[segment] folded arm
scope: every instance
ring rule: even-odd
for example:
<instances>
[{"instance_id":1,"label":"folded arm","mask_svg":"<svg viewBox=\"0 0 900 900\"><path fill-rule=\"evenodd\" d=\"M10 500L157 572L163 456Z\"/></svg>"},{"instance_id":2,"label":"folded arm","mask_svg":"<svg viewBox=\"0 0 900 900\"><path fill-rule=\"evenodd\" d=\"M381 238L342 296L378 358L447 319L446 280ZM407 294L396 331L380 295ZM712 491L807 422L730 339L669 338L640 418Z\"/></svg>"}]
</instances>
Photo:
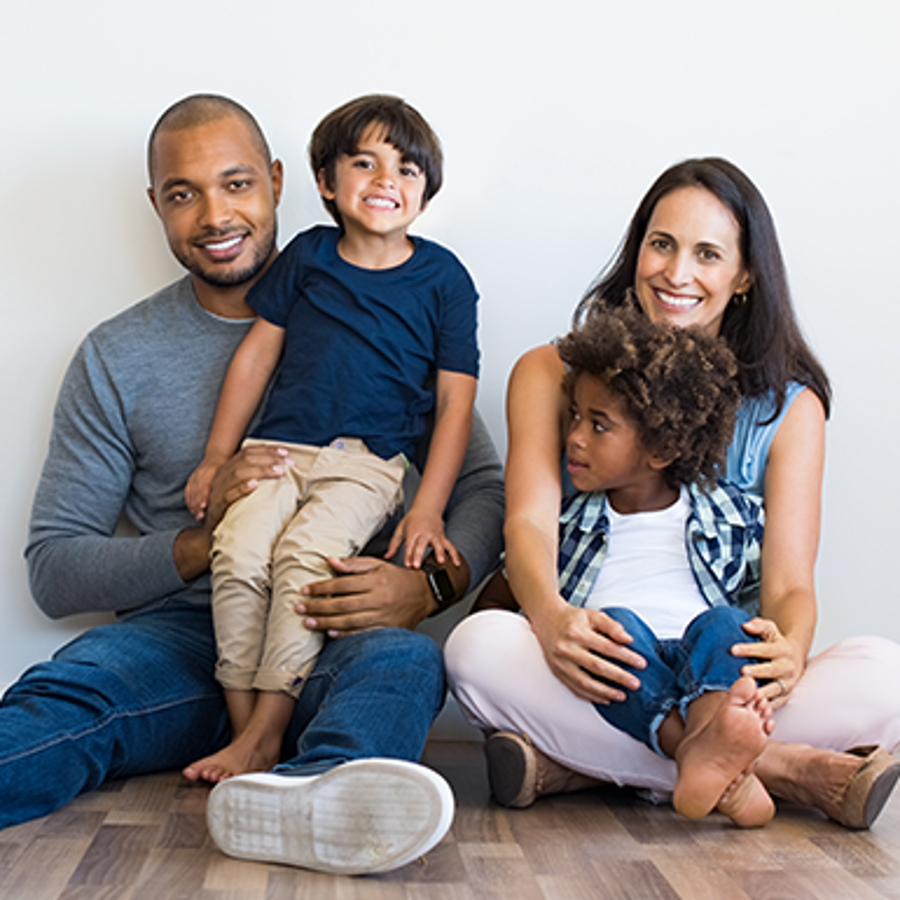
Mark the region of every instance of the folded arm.
<instances>
[{"instance_id":1,"label":"folded arm","mask_svg":"<svg viewBox=\"0 0 900 900\"><path fill-rule=\"evenodd\" d=\"M94 344L88 338L79 349L66 374L56 406L49 449L34 500L26 556L32 592L37 604L51 619L84 612L111 611L139 607L184 588L172 555L172 545L184 521L172 516L171 526L140 537L118 537L114 535L131 488L137 461L121 399Z\"/></svg>"}]
</instances>

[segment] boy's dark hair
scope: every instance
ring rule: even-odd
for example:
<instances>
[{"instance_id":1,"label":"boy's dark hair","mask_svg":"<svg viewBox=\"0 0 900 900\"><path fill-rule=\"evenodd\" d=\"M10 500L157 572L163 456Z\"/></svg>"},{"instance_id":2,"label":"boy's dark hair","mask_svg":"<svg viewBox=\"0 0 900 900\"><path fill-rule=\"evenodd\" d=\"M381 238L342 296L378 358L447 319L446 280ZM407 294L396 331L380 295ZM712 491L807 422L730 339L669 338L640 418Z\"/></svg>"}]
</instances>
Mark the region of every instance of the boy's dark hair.
<instances>
[{"instance_id":1,"label":"boy's dark hair","mask_svg":"<svg viewBox=\"0 0 900 900\"><path fill-rule=\"evenodd\" d=\"M403 161L413 163L421 169L425 177L423 204L436 195L442 184L443 155L439 139L423 117L415 109L400 98L394 96L373 94L354 99L328 114L314 130L309 147L309 160L315 179L323 170L326 185L330 190L334 189L335 166L340 156L357 154L360 140L372 125L378 128L380 138L394 147L401 155ZM338 225L342 225L341 217L334 201L323 198L323 204Z\"/></svg>"},{"instance_id":2,"label":"boy's dark hair","mask_svg":"<svg viewBox=\"0 0 900 900\"><path fill-rule=\"evenodd\" d=\"M601 380L622 402L627 415L636 425L641 444L649 453L673 460L663 472L668 484L673 487L696 482L703 486L723 475L726 451L733 434L735 415L741 399L737 362L725 342L696 328L680 328L652 323L641 311L631 306L613 308L596 306L582 324L557 342L558 354L569 367L567 388L571 393L579 376L587 373Z\"/></svg>"}]
</instances>

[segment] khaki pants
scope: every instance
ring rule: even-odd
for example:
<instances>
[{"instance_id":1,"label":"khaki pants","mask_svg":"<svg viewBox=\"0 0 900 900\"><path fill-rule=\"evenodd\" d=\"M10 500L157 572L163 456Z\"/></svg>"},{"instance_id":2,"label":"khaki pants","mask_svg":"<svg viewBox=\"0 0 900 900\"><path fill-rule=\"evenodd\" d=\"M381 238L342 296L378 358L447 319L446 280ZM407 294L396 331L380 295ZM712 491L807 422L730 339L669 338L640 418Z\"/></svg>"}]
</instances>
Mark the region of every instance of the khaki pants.
<instances>
[{"instance_id":1,"label":"khaki pants","mask_svg":"<svg viewBox=\"0 0 900 900\"><path fill-rule=\"evenodd\" d=\"M322 634L306 630L294 609L303 585L334 576L326 557L356 555L401 501L406 462L401 454L388 462L371 453L361 440L344 438L322 447L250 440L246 443L268 443L286 448L293 462L282 478L261 481L255 491L230 506L214 535L211 562L215 630L219 657L215 676L225 688L239 690L285 691L296 697L322 646Z\"/></svg>"}]
</instances>

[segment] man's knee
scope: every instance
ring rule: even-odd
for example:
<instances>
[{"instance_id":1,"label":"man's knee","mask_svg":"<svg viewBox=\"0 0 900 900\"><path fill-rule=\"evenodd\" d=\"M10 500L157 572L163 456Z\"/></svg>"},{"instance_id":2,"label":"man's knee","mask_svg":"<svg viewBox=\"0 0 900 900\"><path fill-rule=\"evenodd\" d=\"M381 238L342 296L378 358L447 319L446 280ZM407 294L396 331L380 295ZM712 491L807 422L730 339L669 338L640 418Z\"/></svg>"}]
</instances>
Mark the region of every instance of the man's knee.
<instances>
[{"instance_id":1,"label":"man's knee","mask_svg":"<svg viewBox=\"0 0 900 900\"><path fill-rule=\"evenodd\" d=\"M419 690L444 694L444 669L442 652L435 642L426 635L400 628L384 628L354 634L327 642L320 658L320 664L334 672L341 671L351 679L382 679L388 684L416 685Z\"/></svg>"}]
</instances>

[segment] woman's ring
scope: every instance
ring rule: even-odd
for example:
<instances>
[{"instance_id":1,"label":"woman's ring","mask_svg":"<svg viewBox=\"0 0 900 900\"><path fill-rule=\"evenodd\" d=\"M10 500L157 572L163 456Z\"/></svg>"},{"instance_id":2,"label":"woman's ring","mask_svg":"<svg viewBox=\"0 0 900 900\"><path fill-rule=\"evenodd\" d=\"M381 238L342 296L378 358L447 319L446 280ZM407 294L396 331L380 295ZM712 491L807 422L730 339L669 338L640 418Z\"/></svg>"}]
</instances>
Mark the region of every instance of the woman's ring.
<instances>
[{"instance_id":1,"label":"woman's ring","mask_svg":"<svg viewBox=\"0 0 900 900\"><path fill-rule=\"evenodd\" d=\"M781 678L776 678L775 680L778 684L780 688L780 693L778 697L786 696L787 692L786 686Z\"/></svg>"}]
</instances>

